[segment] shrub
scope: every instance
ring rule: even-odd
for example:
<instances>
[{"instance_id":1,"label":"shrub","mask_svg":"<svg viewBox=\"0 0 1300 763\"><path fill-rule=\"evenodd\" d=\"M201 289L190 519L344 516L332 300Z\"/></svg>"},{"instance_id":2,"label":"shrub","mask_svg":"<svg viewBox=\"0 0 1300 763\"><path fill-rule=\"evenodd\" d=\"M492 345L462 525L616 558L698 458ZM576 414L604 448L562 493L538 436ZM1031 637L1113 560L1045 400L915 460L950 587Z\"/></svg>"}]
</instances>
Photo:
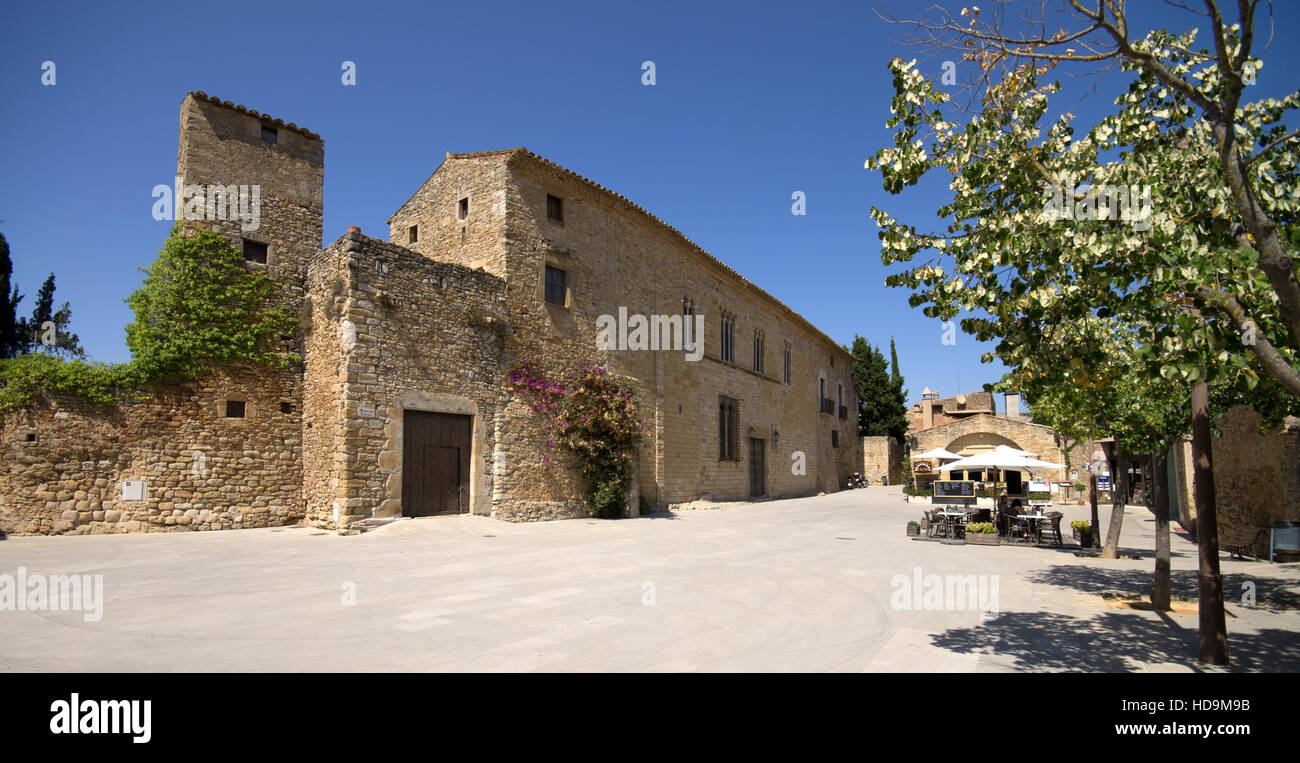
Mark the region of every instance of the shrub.
<instances>
[{"instance_id":1,"label":"shrub","mask_svg":"<svg viewBox=\"0 0 1300 763\"><path fill-rule=\"evenodd\" d=\"M1092 533L1092 526L1090 520L1073 520L1071 524L1072 529L1080 533Z\"/></svg>"},{"instance_id":2,"label":"shrub","mask_svg":"<svg viewBox=\"0 0 1300 763\"><path fill-rule=\"evenodd\" d=\"M980 534L988 534L995 533L996 529L993 523L989 522L974 522L966 524L966 531L969 535L971 533Z\"/></svg>"},{"instance_id":3,"label":"shrub","mask_svg":"<svg viewBox=\"0 0 1300 763\"><path fill-rule=\"evenodd\" d=\"M38 391L76 396L98 405L109 405L123 389L139 386L142 379L131 364L104 364L77 359L71 361L47 353L36 353L0 360L0 411L34 404Z\"/></svg>"}]
</instances>

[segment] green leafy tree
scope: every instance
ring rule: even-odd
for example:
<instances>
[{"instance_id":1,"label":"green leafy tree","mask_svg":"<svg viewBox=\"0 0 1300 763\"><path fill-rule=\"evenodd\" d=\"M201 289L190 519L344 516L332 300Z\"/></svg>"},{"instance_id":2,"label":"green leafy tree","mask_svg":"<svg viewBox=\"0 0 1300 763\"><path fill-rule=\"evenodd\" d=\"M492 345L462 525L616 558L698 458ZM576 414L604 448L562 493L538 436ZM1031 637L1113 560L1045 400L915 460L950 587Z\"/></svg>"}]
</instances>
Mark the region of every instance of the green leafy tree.
<instances>
[{"instance_id":1,"label":"green leafy tree","mask_svg":"<svg viewBox=\"0 0 1300 763\"><path fill-rule=\"evenodd\" d=\"M1204 0L1210 45L1197 45L1198 29L1179 35L1160 29L1132 38L1124 2L1068 0L1064 20L1044 14L1035 18L998 7L986 23L977 7L963 8L959 19L936 5L925 19L911 22L924 45L951 51L974 70L965 107L953 107L950 95L928 82L911 61L892 60L894 146L877 151L865 165L881 172L885 189L896 194L935 168L947 174L952 195L937 208L945 227L925 233L873 207L885 263L909 262L922 252L929 259L888 277L887 284L912 288L911 304L946 320L971 310L961 327L981 340L998 340L997 355L1010 368L1019 369L1054 347L1063 353L1052 361L1081 369L1101 369L1104 350L1088 342L1075 347L1053 341L1055 329L1090 317L1111 318L1142 332L1130 356L1150 378L1177 379L1192 389L1198 485L1210 486L1207 418L1202 402L1208 386L1254 390L1266 377L1300 400L1300 287L1295 230L1300 176L1300 134L1283 122L1300 104L1300 92L1252 101L1245 97L1265 63L1253 54L1257 1L1238 0L1236 23L1226 22L1216 0ZM1073 69L1115 63L1132 77L1126 94L1078 140L1071 112L1042 124L1059 83L1039 80L1060 64ZM1213 531L1199 533L1201 577L1201 660L1221 665L1227 662L1217 547ZM1216 526L1212 489L1198 490L1198 524Z\"/></svg>"},{"instance_id":2,"label":"green leafy tree","mask_svg":"<svg viewBox=\"0 0 1300 763\"><path fill-rule=\"evenodd\" d=\"M889 436L902 441L907 431L906 409L901 376L891 378L888 362L880 351L868 343L862 336L855 336L851 351L855 358L851 372L857 394L859 413L859 436Z\"/></svg>"},{"instance_id":3,"label":"green leafy tree","mask_svg":"<svg viewBox=\"0 0 1300 763\"><path fill-rule=\"evenodd\" d=\"M277 348L278 339L296 332L297 318L288 311L270 304L279 287L265 272L248 269L241 254L220 235L203 229L175 226L156 259L146 270L144 285L125 300L135 313L135 319L126 329L127 343L138 371L146 380L171 380L195 377L209 364L238 363L271 364L298 360L297 356Z\"/></svg>"},{"instance_id":4,"label":"green leafy tree","mask_svg":"<svg viewBox=\"0 0 1300 763\"><path fill-rule=\"evenodd\" d=\"M943 18L922 28L958 47L979 72L975 114L949 106L952 98L923 77L912 62L892 60L894 146L879 150L865 165L880 172L886 189L895 194L935 169L950 177L951 198L937 208L946 226L924 233L874 207L885 263L910 263L923 252L928 258L888 277L887 284L913 289L911 301L931 315L951 319L964 309L977 314L960 325L982 340L999 340L997 355L1012 368L1051 345L1051 327L1089 315L1131 316L1148 330L1136 359L1152 371L1190 383L1221 376L1269 377L1300 398L1300 292L1293 229L1298 209L1300 138L1282 122L1300 103L1300 93L1246 102L1244 86L1262 70L1263 61L1253 56L1255 3L1247 4L1240 24L1226 25L1214 2L1207 2L1212 49L1197 46L1197 31L1179 35L1156 29L1141 39L1130 39L1121 7L1106 1L1092 10L1071 2L1082 28L1044 38L985 25L969 12L969 22ZM1044 125L1050 99L1060 87L1040 80L1055 66L1116 59L1133 80L1114 108L1076 139L1075 117L1068 112ZM1057 360L1094 365L1098 358L1075 354Z\"/></svg>"}]
</instances>

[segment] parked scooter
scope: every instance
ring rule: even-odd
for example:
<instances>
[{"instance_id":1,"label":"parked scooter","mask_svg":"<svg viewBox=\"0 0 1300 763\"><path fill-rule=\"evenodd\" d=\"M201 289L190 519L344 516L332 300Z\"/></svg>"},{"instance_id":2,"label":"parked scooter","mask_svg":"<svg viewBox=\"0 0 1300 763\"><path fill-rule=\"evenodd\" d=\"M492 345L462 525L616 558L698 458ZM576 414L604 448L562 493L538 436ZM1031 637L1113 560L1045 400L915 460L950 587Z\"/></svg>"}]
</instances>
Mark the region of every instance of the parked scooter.
<instances>
[{"instance_id":1,"label":"parked scooter","mask_svg":"<svg viewBox=\"0 0 1300 763\"><path fill-rule=\"evenodd\" d=\"M865 477L856 471L847 479L846 489L864 488L868 485Z\"/></svg>"}]
</instances>

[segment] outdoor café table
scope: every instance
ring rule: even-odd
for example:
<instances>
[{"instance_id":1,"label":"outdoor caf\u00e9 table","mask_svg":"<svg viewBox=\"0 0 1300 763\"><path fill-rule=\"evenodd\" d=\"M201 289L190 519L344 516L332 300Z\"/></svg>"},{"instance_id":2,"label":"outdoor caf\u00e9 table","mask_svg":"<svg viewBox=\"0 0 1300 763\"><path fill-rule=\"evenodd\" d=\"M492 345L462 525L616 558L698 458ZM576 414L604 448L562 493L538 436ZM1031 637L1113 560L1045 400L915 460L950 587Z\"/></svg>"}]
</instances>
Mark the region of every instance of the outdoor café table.
<instances>
[{"instance_id":1,"label":"outdoor caf\u00e9 table","mask_svg":"<svg viewBox=\"0 0 1300 763\"><path fill-rule=\"evenodd\" d=\"M1033 514L1021 514L1016 516L1016 518L1025 520L1027 525L1026 537L1033 536L1040 539L1039 532L1039 522L1047 518L1046 514L1040 512Z\"/></svg>"},{"instance_id":2,"label":"outdoor caf\u00e9 table","mask_svg":"<svg viewBox=\"0 0 1300 763\"><path fill-rule=\"evenodd\" d=\"M967 516L968 511L961 511L946 510L938 512L939 515L944 517L947 530L948 537L951 538L955 537L955 531L958 518Z\"/></svg>"}]
</instances>

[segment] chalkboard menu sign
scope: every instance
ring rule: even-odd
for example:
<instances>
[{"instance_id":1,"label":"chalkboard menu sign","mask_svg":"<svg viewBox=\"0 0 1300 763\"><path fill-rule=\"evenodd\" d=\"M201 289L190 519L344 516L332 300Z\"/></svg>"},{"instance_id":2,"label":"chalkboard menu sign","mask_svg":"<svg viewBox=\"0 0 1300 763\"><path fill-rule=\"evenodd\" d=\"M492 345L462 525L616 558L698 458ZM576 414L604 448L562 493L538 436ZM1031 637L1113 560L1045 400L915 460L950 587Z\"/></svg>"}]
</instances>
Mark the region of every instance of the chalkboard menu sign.
<instances>
[{"instance_id":1,"label":"chalkboard menu sign","mask_svg":"<svg viewBox=\"0 0 1300 763\"><path fill-rule=\"evenodd\" d=\"M975 495L975 483L972 481L937 481L933 483L933 495L936 497L954 497L973 498Z\"/></svg>"}]
</instances>

